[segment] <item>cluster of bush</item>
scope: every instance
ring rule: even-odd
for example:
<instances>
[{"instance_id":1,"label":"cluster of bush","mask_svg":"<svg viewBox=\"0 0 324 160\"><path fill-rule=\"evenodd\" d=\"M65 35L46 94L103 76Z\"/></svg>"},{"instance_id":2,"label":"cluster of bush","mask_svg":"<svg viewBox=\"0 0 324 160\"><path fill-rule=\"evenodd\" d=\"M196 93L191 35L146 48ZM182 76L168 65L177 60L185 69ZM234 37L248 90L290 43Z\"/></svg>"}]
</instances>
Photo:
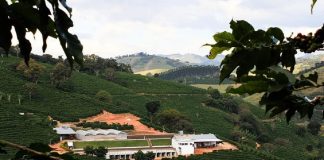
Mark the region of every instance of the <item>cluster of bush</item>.
<instances>
[{"instance_id":1,"label":"cluster of bush","mask_svg":"<svg viewBox=\"0 0 324 160\"><path fill-rule=\"evenodd\" d=\"M143 153L140 149L138 152L134 154L134 159L137 160L154 160L155 158L155 153L151 152Z\"/></svg>"},{"instance_id":2,"label":"cluster of bush","mask_svg":"<svg viewBox=\"0 0 324 160\"><path fill-rule=\"evenodd\" d=\"M193 127L191 122L189 118L180 112L174 109L168 109L160 111L159 112L160 106L160 101L150 101L152 102L147 102L145 106L147 110L148 114L150 118L150 123L154 125L149 125L152 126L162 126L162 130L165 130L169 132L176 132L180 131L193 132Z\"/></svg>"},{"instance_id":3,"label":"cluster of bush","mask_svg":"<svg viewBox=\"0 0 324 160\"><path fill-rule=\"evenodd\" d=\"M107 152L109 151L105 148L106 147L101 146L97 148L95 148L92 146L86 146L86 147L82 149L84 149L84 153L87 155L91 155L92 156L94 155L98 157L105 157Z\"/></svg>"},{"instance_id":4,"label":"cluster of bush","mask_svg":"<svg viewBox=\"0 0 324 160\"><path fill-rule=\"evenodd\" d=\"M211 98L210 98L203 102L205 105L210 107L217 108L224 111L232 113L237 114L240 112L240 108L238 103L230 96L225 95L221 95L221 93L216 89L208 88L208 92Z\"/></svg>"},{"instance_id":5,"label":"cluster of bush","mask_svg":"<svg viewBox=\"0 0 324 160\"><path fill-rule=\"evenodd\" d=\"M134 130L134 126L133 125L125 124L114 123L112 124L108 124L104 122L97 122L99 121L93 122L87 122L83 121L83 122L77 124L78 127L88 128L97 129L108 129L125 130Z\"/></svg>"}]
</instances>

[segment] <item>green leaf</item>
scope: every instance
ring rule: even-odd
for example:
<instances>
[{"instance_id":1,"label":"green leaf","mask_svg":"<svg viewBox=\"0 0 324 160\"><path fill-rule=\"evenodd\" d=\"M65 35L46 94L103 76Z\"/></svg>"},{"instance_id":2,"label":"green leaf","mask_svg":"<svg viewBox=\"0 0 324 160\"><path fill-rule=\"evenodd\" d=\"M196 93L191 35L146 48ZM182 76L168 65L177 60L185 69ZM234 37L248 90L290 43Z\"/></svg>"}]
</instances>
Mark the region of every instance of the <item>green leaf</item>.
<instances>
[{"instance_id":1,"label":"green leaf","mask_svg":"<svg viewBox=\"0 0 324 160\"><path fill-rule=\"evenodd\" d=\"M235 70L236 67L237 69L238 65L236 64L224 64L222 67L220 75L220 83L222 83L225 79L229 77L231 73Z\"/></svg>"},{"instance_id":2,"label":"green leaf","mask_svg":"<svg viewBox=\"0 0 324 160\"><path fill-rule=\"evenodd\" d=\"M8 17L7 11L8 3L4 0L0 0L0 24L1 22L0 29L0 47L1 47L6 51L6 55L7 54L11 46L11 41L12 37L11 30L12 26L10 21Z\"/></svg>"},{"instance_id":3,"label":"green leaf","mask_svg":"<svg viewBox=\"0 0 324 160\"><path fill-rule=\"evenodd\" d=\"M281 73L285 75L288 79L291 84L295 84L296 80L296 77L291 73L289 71L278 66L272 66L267 68L269 68L269 69L277 73Z\"/></svg>"},{"instance_id":4,"label":"green leaf","mask_svg":"<svg viewBox=\"0 0 324 160\"><path fill-rule=\"evenodd\" d=\"M313 9L317 1L318 0L312 0L311 9L311 14L313 14Z\"/></svg>"},{"instance_id":5,"label":"green leaf","mask_svg":"<svg viewBox=\"0 0 324 160\"><path fill-rule=\"evenodd\" d=\"M58 8L56 11L57 13L56 12L56 17L57 19L55 21L56 25L58 25L62 30L66 31L71 27L73 27L73 21L69 18L65 12Z\"/></svg>"},{"instance_id":6,"label":"green leaf","mask_svg":"<svg viewBox=\"0 0 324 160\"><path fill-rule=\"evenodd\" d=\"M276 107L272 110L271 111L270 116L271 118L274 117L274 116L279 114L283 112L289 108L286 106L279 106L277 107Z\"/></svg>"},{"instance_id":7,"label":"green leaf","mask_svg":"<svg viewBox=\"0 0 324 160\"><path fill-rule=\"evenodd\" d=\"M208 59L215 59L215 57L219 54L220 54L225 51L231 49L231 47L212 47L210 51L210 54L208 55L207 56Z\"/></svg>"},{"instance_id":8,"label":"green leaf","mask_svg":"<svg viewBox=\"0 0 324 160\"><path fill-rule=\"evenodd\" d=\"M59 0L60 2L64 7L64 9L65 7L68 12L69 12L71 18L72 14L71 16L72 10L73 9L66 4L66 0Z\"/></svg>"},{"instance_id":9,"label":"green leaf","mask_svg":"<svg viewBox=\"0 0 324 160\"><path fill-rule=\"evenodd\" d=\"M73 63L74 61L78 63L82 68L83 64L83 52L82 54L83 47L77 36L72 34L68 32L68 29L73 26L73 23L71 19L66 15L64 11L63 11L58 8L56 8L56 14L54 14L56 27L56 31L58 32L58 36L60 41L60 43L65 53L70 64L71 68L73 68Z\"/></svg>"},{"instance_id":10,"label":"green leaf","mask_svg":"<svg viewBox=\"0 0 324 160\"><path fill-rule=\"evenodd\" d=\"M249 71L253 69L254 67L254 65L250 63L250 64L248 63L243 65L242 64L237 68L236 73L238 81L241 82L241 77L244 76L248 75Z\"/></svg>"},{"instance_id":11,"label":"green leaf","mask_svg":"<svg viewBox=\"0 0 324 160\"><path fill-rule=\"evenodd\" d=\"M73 56L75 62L76 61L79 65L83 66L83 56L82 49L83 51L83 46L76 35L74 35L67 33L66 36L67 34L66 40L67 38L67 48L70 54Z\"/></svg>"},{"instance_id":12,"label":"green leaf","mask_svg":"<svg viewBox=\"0 0 324 160\"><path fill-rule=\"evenodd\" d=\"M314 87L318 85L314 82L310 80L306 79L302 80L297 80L295 84L294 85L295 88L300 88L308 86L314 86Z\"/></svg>"},{"instance_id":13,"label":"green leaf","mask_svg":"<svg viewBox=\"0 0 324 160\"><path fill-rule=\"evenodd\" d=\"M52 14L51 13L49 9L48 9L46 5L45 0L41 0L39 6L40 23L39 27L38 27L42 35L43 40L43 44L42 49L44 53L46 51L47 45L46 41L48 37L49 36L53 36L51 37L57 38L57 36L55 30L54 21L48 16Z\"/></svg>"},{"instance_id":14,"label":"green leaf","mask_svg":"<svg viewBox=\"0 0 324 160\"><path fill-rule=\"evenodd\" d=\"M228 91L230 93L240 94L244 94L247 93L251 95L251 94L264 92L267 91L269 85L268 82L264 81L250 81L248 82L241 85L241 86L237 88L233 88Z\"/></svg>"},{"instance_id":15,"label":"green leaf","mask_svg":"<svg viewBox=\"0 0 324 160\"><path fill-rule=\"evenodd\" d=\"M230 28L232 29L232 33L233 35L236 40L241 42L243 39L245 37L250 34L250 33L254 31L254 30L253 26L246 21L242 20L234 21L233 19L230 23Z\"/></svg>"},{"instance_id":16,"label":"green leaf","mask_svg":"<svg viewBox=\"0 0 324 160\"><path fill-rule=\"evenodd\" d=\"M265 31L261 30L256 30L258 31L253 31L249 36L249 38L251 42L254 47L261 47L265 45L270 44L272 43L272 39L267 35Z\"/></svg>"},{"instance_id":17,"label":"green leaf","mask_svg":"<svg viewBox=\"0 0 324 160\"><path fill-rule=\"evenodd\" d=\"M285 48L287 49L283 49L281 57L281 62L284 67L290 67L290 71L293 72L295 64L296 64L295 55L296 53L297 55L297 51L293 48Z\"/></svg>"},{"instance_id":18,"label":"green leaf","mask_svg":"<svg viewBox=\"0 0 324 160\"><path fill-rule=\"evenodd\" d=\"M230 42L235 41L235 40L234 36L230 33L226 31L218 33L213 36L215 41L217 42L222 41Z\"/></svg>"},{"instance_id":19,"label":"green leaf","mask_svg":"<svg viewBox=\"0 0 324 160\"><path fill-rule=\"evenodd\" d=\"M272 36L281 42L283 42L283 41L285 37L283 32L280 28L276 27L272 27L268 29L266 33L271 36Z\"/></svg>"},{"instance_id":20,"label":"green leaf","mask_svg":"<svg viewBox=\"0 0 324 160\"><path fill-rule=\"evenodd\" d=\"M318 73L316 71L312 74L310 74L306 77L305 78L302 74L301 79L304 80L308 80L312 82L314 84L315 84L314 86L318 85L316 83L318 82Z\"/></svg>"},{"instance_id":21,"label":"green leaf","mask_svg":"<svg viewBox=\"0 0 324 160\"><path fill-rule=\"evenodd\" d=\"M288 110L285 115L286 115L286 119L287 123L289 123L291 119L295 114L296 113L296 109L292 108Z\"/></svg>"},{"instance_id":22,"label":"green leaf","mask_svg":"<svg viewBox=\"0 0 324 160\"><path fill-rule=\"evenodd\" d=\"M255 64L256 68L257 71L262 70L268 69L266 68L270 66L271 66L271 51L269 47L257 47L259 48L254 48L250 53L254 55L249 57L249 62Z\"/></svg>"},{"instance_id":23,"label":"green leaf","mask_svg":"<svg viewBox=\"0 0 324 160\"><path fill-rule=\"evenodd\" d=\"M19 44L20 52L23 56L26 64L28 66L30 58L30 54L32 49L31 44L25 37L26 35L26 31L24 26L18 21L13 20L13 23L16 33Z\"/></svg>"},{"instance_id":24,"label":"green leaf","mask_svg":"<svg viewBox=\"0 0 324 160\"><path fill-rule=\"evenodd\" d=\"M11 12L10 17L15 21L21 25L26 28L34 34L35 34L40 24L40 18L39 11L27 2L20 2L18 3L14 3L10 5L10 10Z\"/></svg>"}]
</instances>

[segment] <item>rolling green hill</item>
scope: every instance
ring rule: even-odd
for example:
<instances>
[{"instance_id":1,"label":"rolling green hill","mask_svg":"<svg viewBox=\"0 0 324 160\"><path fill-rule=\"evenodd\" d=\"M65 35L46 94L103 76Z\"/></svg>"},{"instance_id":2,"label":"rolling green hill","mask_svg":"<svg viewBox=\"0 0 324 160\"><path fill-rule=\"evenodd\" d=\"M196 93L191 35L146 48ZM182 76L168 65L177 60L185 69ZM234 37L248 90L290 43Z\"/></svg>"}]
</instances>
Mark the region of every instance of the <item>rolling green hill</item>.
<instances>
[{"instance_id":1,"label":"rolling green hill","mask_svg":"<svg viewBox=\"0 0 324 160\"><path fill-rule=\"evenodd\" d=\"M122 113L129 112L137 115L141 117L143 122L148 122L148 118L144 103L155 100L161 101L162 110L170 108L178 110L191 119L195 133L213 133L223 139L228 140L232 138L232 131L239 131L244 135L245 140L234 144L239 145L241 151L213 153L199 157L204 160L211 159L231 159L235 158L240 159L251 157L251 159L273 159L277 158L297 160L312 158L319 152L318 145L321 138L317 136L313 136L308 133L303 137L296 136L296 126L292 124L288 125L279 118L277 121L266 121L264 114L264 110L245 102L238 97L234 99L239 105L242 110L249 111L256 117L258 123L262 124L262 131L269 135L271 139L268 143L272 144L273 148L267 152L254 149L257 136L238 129L234 122L239 119L239 115L230 113L219 109L205 106L203 102L209 98L206 90L201 89L163 80L120 72L117 73L114 81L108 81L95 76L75 71L67 83L73 87L68 91L63 91L56 88L50 83L49 77L49 73L53 66L46 64L46 71L41 75L39 83L37 85L37 95L30 101L26 92L23 86L27 81L20 73L15 70L15 65L21 60L14 57L0 58L0 91L6 94L0 102L0 139L4 139L20 144L27 145L33 142L39 142L48 143L57 139L48 120L48 116L60 121L73 121L100 113L103 109L115 113ZM96 100L95 95L99 90L104 90L108 92L112 95L112 103L103 102ZM276 143L277 138L288 140L288 144L284 147ZM9 149L9 155L0 155L0 159L7 159L16 152ZM313 152L309 152L305 149L307 145L312 145L314 148ZM22 96L22 104L18 105L18 95ZM11 101L6 100L9 94L11 97ZM22 115L18 113L31 113ZM92 159L88 157L84 159Z\"/></svg>"},{"instance_id":2,"label":"rolling green hill","mask_svg":"<svg viewBox=\"0 0 324 160\"><path fill-rule=\"evenodd\" d=\"M185 66L188 64L176 60L165 57L154 55L150 55L143 53L139 53L137 54L136 54L125 56L116 57L117 62L120 63L129 64L134 72L136 73L137 72L150 70L155 69L165 69L163 70L175 68L183 66Z\"/></svg>"}]
</instances>

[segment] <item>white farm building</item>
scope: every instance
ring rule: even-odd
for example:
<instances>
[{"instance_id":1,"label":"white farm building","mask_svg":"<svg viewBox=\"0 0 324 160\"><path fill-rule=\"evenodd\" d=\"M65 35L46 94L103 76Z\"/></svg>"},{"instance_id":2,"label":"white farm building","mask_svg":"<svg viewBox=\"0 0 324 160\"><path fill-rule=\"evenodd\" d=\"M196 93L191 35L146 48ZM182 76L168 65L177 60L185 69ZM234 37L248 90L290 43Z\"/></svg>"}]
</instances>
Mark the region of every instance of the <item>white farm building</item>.
<instances>
[{"instance_id":1,"label":"white farm building","mask_svg":"<svg viewBox=\"0 0 324 160\"><path fill-rule=\"evenodd\" d=\"M186 156L194 154L196 148L210 148L218 146L216 145L222 142L223 141L219 139L213 134L176 134L172 139L172 147L176 149L178 155L182 155Z\"/></svg>"},{"instance_id":2,"label":"white farm building","mask_svg":"<svg viewBox=\"0 0 324 160\"><path fill-rule=\"evenodd\" d=\"M105 139L118 139L122 140L123 139L127 139L127 133L120 131L112 129L105 130L101 129L97 130L77 130L76 133L76 138L80 140L88 140Z\"/></svg>"},{"instance_id":3,"label":"white farm building","mask_svg":"<svg viewBox=\"0 0 324 160\"><path fill-rule=\"evenodd\" d=\"M67 146L71 149L76 153L82 153L84 148L75 148L74 143L86 141L94 141L92 142L101 141L117 141L115 140L127 141L138 140L147 142L147 145L135 146L127 146L125 143L125 146L111 147L105 146L108 150L106 155L106 159L134 159L134 154L140 150L145 153L149 152L153 152L158 159L176 157L180 155L185 156L193 155L197 153L198 154L200 150L204 149L208 149L212 150L219 145L223 141L219 139L213 134L183 134L183 132L179 132L179 134L171 135L172 137L164 138L170 140L168 144L158 145L153 145L152 141L157 140L161 140L161 138L150 138L146 137L138 139L133 139L128 137L127 133L120 131L112 129L102 130L104 129L94 130L80 130L74 131L71 127L64 126L53 129L60 135L61 139L69 139L74 141L67 141Z\"/></svg>"}]
</instances>

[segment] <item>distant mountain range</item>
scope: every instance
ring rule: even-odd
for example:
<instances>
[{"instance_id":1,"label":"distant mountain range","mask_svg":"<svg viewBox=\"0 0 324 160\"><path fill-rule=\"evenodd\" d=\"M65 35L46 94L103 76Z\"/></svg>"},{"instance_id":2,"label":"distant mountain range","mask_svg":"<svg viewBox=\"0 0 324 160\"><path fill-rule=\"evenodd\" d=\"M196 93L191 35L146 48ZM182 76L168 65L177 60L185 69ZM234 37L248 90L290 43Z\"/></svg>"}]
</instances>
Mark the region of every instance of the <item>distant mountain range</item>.
<instances>
[{"instance_id":1,"label":"distant mountain range","mask_svg":"<svg viewBox=\"0 0 324 160\"><path fill-rule=\"evenodd\" d=\"M179 54L163 55L159 55L165 57L172 59L179 60L180 62L193 64L200 65L213 65L218 66L223 58L224 58L224 55L221 55L217 56L217 58L213 60L208 59L206 56L202 56L195 54L187 53L189 54Z\"/></svg>"},{"instance_id":2,"label":"distant mountain range","mask_svg":"<svg viewBox=\"0 0 324 160\"><path fill-rule=\"evenodd\" d=\"M144 75L148 73L155 74L153 73L158 73L172 69L185 66L194 65L212 65L219 66L221 62L225 55L219 55L213 60L208 59L206 56L202 56L195 54L190 53L184 54L157 55L153 55L141 52L141 53L134 54L116 57L118 63L122 63L129 64L135 73L138 73ZM297 58L297 63L295 67L295 74L302 70L313 67L315 63L319 62L324 61L324 53L320 54L306 54L302 55Z\"/></svg>"},{"instance_id":3,"label":"distant mountain range","mask_svg":"<svg viewBox=\"0 0 324 160\"><path fill-rule=\"evenodd\" d=\"M129 64L135 73L141 72L142 73L147 73L142 71L146 71L153 70L155 71L158 70L162 70L164 71L170 69L186 66L191 65L219 65L224 56L220 55L217 59L213 60L210 60L206 57L194 54L181 54L161 55L152 55L141 52L141 53L115 57L118 63L122 63Z\"/></svg>"}]
</instances>

